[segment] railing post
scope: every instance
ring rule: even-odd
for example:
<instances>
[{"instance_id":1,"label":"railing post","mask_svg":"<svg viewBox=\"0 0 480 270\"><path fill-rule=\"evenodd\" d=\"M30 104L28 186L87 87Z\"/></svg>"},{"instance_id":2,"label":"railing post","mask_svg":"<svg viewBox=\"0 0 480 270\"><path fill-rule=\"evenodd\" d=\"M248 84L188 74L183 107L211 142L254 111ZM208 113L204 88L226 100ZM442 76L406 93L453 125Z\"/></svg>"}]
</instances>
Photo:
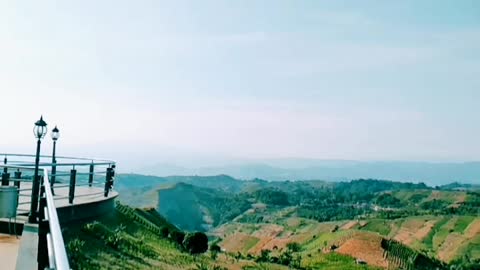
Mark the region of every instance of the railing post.
<instances>
[{"instance_id":1,"label":"railing post","mask_svg":"<svg viewBox=\"0 0 480 270\"><path fill-rule=\"evenodd\" d=\"M91 187L93 182L94 174L94 166L93 161L91 165L90 163L89 170L89 178L88 182L90 188Z\"/></svg>"},{"instance_id":2,"label":"railing post","mask_svg":"<svg viewBox=\"0 0 480 270\"><path fill-rule=\"evenodd\" d=\"M75 190L76 178L76 170L74 169L72 169L70 173L70 178L69 195L69 203L72 204L74 199Z\"/></svg>"},{"instance_id":3,"label":"railing post","mask_svg":"<svg viewBox=\"0 0 480 270\"><path fill-rule=\"evenodd\" d=\"M45 194L40 198L39 203L39 213L38 218L39 216L39 221L44 220L45 218L45 213L44 209L47 205L46 204L46 199ZM43 185L41 188L42 189L44 189Z\"/></svg>"},{"instance_id":4,"label":"railing post","mask_svg":"<svg viewBox=\"0 0 480 270\"><path fill-rule=\"evenodd\" d=\"M8 186L9 184L10 173L8 173L4 171L2 174L2 186ZM6 168L5 169L6 171Z\"/></svg>"},{"instance_id":5,"label":"railing post","mask_svg":"<svg viewBox=\"0 0 480 270\"><path fill-rule=\"evenodd\" d=\"M106 173L105 187L104 192L104 197L108 197L108 194L111 188L113 175L113 169L112 167L108 167Z\"/></svg>"},{"instance_id":6,"label":"railing post","mask_svg":"<svg viewBox=\"0 0 480 270\"><path fill-rule=\"evenodd\" d=\"M45 208L47 204L46 201L46 197L42 196L40 199L39 223L38 232L38 240L37 255L38 269L45 269L49 266L48 251L47 235L49 232L49 225L48 220L45 219Z\"/></svg>"},{"instance_id":7,"label":"railing post","mask_svg":"<svg viewBox=\"0 0 480 270\"><path fill-rule=\"evenodd\" d=\"M44 182L44 178L43 176L39 176L40 180L40 197L39 202L40 200L45 193ZM39 209L41 209L40 206Z\"/></svg>"},{"instance_id":8,"label":"railing post","mask_svg":"<svg viewBox=\"0 0 480 270\"><path fill-rule=\"evenodd\" d=\"M51 187L52 195L55 195L54 188L54 186L56 178L56 161L54 158L53 160L51 173L50 182Z\"/></svg>"},{"instance_id":9,"label":"railing post","mask_svg":"<svg viewBox=\"0 0 480 270\"><path fill-rule=\"evenodd\" d=\"M8 172L8 168L6 167L4 167L4 170L2 174L2 186L8 186L9 184L9 180L10 174ZM5 166L7 163L7 159L5 156L4 161Z\"/></svg>"},{"instance_id":10,"label":"railing post","mask_svg":"<svg viewBox=\"0 0 480 270\"><path fill-rule=\"evenodd\" d=\"M18 170L14 172L14 178L19 180L17 181L15 181L15 185L19 190L20 188L20 183L22 182L20 182L22 171L21 173L20 169L16 169Z\"/></svg>"}]
</instances>

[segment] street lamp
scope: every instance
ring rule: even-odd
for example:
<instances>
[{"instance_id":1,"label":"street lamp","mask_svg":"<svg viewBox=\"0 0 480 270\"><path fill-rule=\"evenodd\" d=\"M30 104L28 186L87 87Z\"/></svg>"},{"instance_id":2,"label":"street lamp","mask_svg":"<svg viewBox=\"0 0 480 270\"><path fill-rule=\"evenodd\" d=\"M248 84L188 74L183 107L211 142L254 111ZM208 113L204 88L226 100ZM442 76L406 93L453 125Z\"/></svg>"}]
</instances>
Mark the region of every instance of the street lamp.
<instances>
[{"instance_id":1,"label":"street lamp","mask_svg":"<svg viewBox=\"0 0 480 270\"><path fill-rule=\"evenodd\" d=\"M55 128L52 130L51 135L53 142L52 164L52 168L51 183L51 190L53 195L54 195L53 184L54 186L56 175L55 177L56 171L56 159L55 155L56 151L56 143L60 135L59 131L56 125Z\"/></svg>"},{"instance_id":2,"label":"street lamp","mask_svg":"<svg viewBox=\"0 0 480 270\"><path fill-rule=\"evenodd\" d=\"M43 119L42 115L40 119L36 122L33 131L34 135L37 140L37 146L35 164L34 176L32 188L31 202L31 206L30 210L29 219L28 218L29 223L35 223L37 219L37 213L40 185L39 177L38 173L39 167L40 151L41 139L44 138L47 132L47 123Z\"/></svg>"}]
</instances>

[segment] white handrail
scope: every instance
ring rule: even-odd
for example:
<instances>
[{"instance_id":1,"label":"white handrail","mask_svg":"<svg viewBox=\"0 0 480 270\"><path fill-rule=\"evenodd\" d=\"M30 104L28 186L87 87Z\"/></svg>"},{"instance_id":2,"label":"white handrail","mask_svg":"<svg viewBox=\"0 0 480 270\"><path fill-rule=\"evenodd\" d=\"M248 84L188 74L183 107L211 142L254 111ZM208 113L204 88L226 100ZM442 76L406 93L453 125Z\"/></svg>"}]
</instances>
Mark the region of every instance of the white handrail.
<instances>
[{"instance_id":1,"label":"white handrail","mask_svg":"<svg viewBox=\"0 0 480 270\"><path fill-rule=\"evenodd\" d=\"M44 168L44 185L48 217L51 238L52 240L53 253L55 262L55 265L50 265L50 267L59 270L70 270L68 259L62 234L58 217L55 205L53 199L53 195L51 192L51 187L49 181L48 174L48 170Z\"/></svg>"}]
</instances>

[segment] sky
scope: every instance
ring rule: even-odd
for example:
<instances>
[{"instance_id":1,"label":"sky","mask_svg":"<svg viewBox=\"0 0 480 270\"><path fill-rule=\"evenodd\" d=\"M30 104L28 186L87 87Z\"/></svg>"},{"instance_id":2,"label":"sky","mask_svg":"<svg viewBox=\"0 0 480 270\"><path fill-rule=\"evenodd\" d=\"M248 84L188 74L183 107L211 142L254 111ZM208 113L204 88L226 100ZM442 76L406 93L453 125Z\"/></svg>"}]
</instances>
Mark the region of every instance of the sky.
<instances>
[{"instance_id":1,"label":"sky","mask_svg":"<svg viewBox=\"0 0 480 270\"><path fill-rule=\"evenodd\" d=\"M42 115L52 129L56 124L62 133L57 150L64 155L97 156L140 161L148 159L217 157L223 159L299 158L365 160L438 160L461 161L480 160L480 2L474 0L412 1L252 1L182 1L126 1L120 0L90 1L0 1L0 109L1 119L0 152L34 153L33 123ZM48 154L51 148L51 139L46 139L41 153Z\"/></svg>"}]
</instances>

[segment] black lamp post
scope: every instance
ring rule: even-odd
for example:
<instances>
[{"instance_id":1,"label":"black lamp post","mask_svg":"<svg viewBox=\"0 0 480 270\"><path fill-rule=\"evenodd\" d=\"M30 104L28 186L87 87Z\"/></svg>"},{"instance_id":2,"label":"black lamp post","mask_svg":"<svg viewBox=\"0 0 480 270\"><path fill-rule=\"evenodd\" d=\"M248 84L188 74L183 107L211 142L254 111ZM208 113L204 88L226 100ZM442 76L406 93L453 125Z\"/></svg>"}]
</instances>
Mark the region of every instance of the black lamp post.
<instances>
[{"instance_id":1,"label":"black lamp post","mask_svg":"<svg viewBox=\"0 0 480 270\"><path fill-rule=\"evenodd\" d=\"M56 125L55 128L52 130L51 135L53 142L52 164L52 168L51 173L52 171L51 180L51 186L52 194L54 194L53 185L54 185L56 176L55 177L56 171L56 143L60 135L59 131Z\"/></svg>"},{"instance_id":2,"label":"black lamp post","mask_svg":"<svg viewBox=\"0 0 480 270\"><path fill-rule=\"evenodd\" d=\"M30 210L29 219L28 218L29 223L35 223L37 220L37 212L39 195L40 187L39 174L38 176L39 167L40 151L41 139L46 135L47 131L47 123L43 120L42 116L35 124L33 131L34 135L37 140L37 146L35 164L34 176L33 180L31 200L31 206Z\"/></svg>"}]
</instances>

